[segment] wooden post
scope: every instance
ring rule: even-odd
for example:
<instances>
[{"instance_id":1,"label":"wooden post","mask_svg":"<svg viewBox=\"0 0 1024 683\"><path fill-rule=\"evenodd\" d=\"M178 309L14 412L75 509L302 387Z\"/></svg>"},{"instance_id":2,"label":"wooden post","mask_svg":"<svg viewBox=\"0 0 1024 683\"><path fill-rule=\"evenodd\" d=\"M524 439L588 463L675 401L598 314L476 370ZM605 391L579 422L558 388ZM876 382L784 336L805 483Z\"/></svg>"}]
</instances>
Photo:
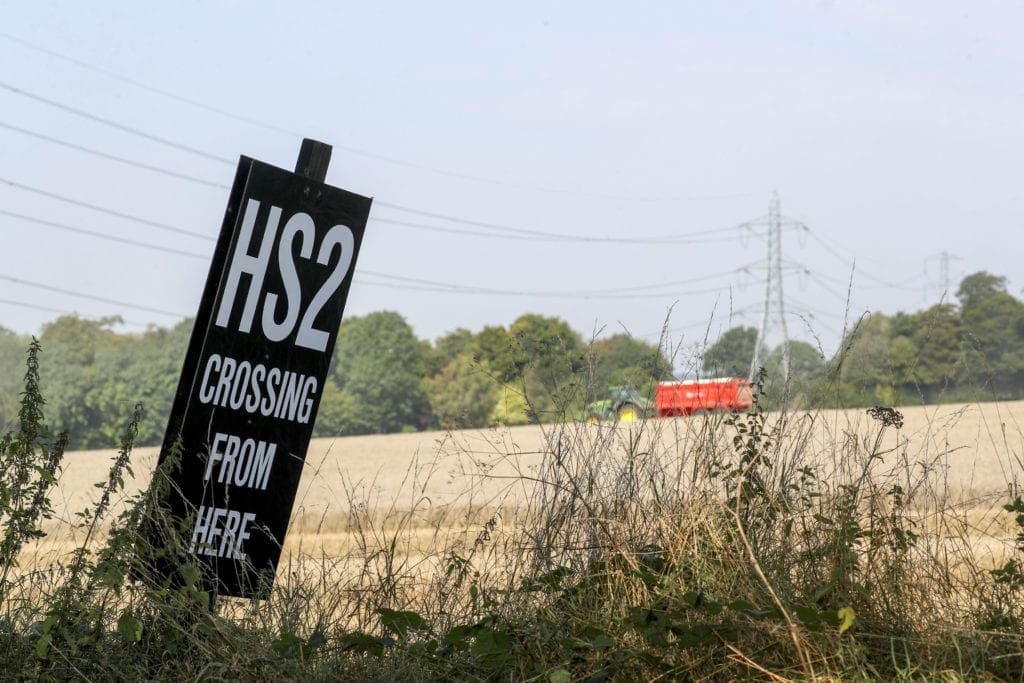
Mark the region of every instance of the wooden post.
<instances>
[{"instance_id":1,"label":"wooden post","mask_svg":"<svg viewBox=\"0 0 1024 683\"><path fill-rule=\"evenodd\" d=\"M312 139L306 138L302 142L295 168L295 173L315 181L324 182L331 157L332 149L330 145Z\"/></svg>"}]
</instances>

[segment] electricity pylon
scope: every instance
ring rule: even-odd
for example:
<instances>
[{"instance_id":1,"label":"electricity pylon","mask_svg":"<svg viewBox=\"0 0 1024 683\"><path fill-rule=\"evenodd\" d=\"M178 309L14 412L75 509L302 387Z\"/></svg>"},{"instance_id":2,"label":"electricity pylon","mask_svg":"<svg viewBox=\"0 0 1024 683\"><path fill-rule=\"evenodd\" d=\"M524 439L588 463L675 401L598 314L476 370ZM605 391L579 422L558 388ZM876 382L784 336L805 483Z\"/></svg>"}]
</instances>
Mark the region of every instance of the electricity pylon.
<instances>
[{"instance_id":1,"label":"electricity pylon","mask_svg":"<svg viewBox=\"0 0 1024 683\"><path fill-rule=\"evenodd\" d=\"M769 228L767 244L768 252L765 286L765 302L750 370L750 380L754 381L764 361L764 347L770 326L777 326L782 336L782 363L781 367L783 380L788 382L790 371L790 344L786 322L783 288L781 234L782 236L782 222L779 196L777 192L773 192L769 203L768 224Z\"/></svg>"}]
</instances>

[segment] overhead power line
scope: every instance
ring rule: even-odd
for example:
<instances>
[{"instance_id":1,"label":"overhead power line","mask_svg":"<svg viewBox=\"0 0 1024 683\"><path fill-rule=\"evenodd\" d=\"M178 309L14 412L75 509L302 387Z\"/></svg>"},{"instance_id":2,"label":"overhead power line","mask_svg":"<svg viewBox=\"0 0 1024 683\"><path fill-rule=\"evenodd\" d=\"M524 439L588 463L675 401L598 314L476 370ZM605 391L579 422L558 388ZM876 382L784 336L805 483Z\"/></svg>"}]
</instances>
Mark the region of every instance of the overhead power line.
<instances>
[{"instance_id":1,"label":"overhead power line","mask_svg":"<svg viewBox=\"0 0 1024 683\"><path fill-rule=\"evenodd\" d=\"M894 283L878 277L863 269L857 269L855 259L851 259L843 255L834 247L803 223L796 222L796 224L810 235L812 239L825 249L831 255L848 266L854 269L854 272L859 274L865 278L887 288L904 290L905 291L917 291L917 288L906 287L904 283Z\"/></svg>"},{"instance_id":2,"label":"overhead power line","mask_svg":"<svg viewBox=\"0 0 1024 683\"><path fill-rule=\"evenodd\" d=\"M149 243L82 228L27 215L0 209L0 215L51 227L91 237L172 254L175 254L198 259L209 260L210 256L197 253Z\"/></svg>"},{"instance_id":3,"label":"overhead power line","mask_svg":"<svg viewBox=\"0 0 1024 683\"><path fill-rule=\"evenodd\" d=\"M728 233L758 235L751 230L756 221L747 222L725 228L709 229L680 233L671 233L649 236L615 237L588 235L577 235L524 228L465 218L443 213L429 211L391 202L376 200L374 205L426 217L518 235L523 239L585 243L646 244L701 243L734 239L724 236ZM134 167L219 189L231 189L227 185L125 157L109 153L0 121L0 127L58 145ZM377 220L407 227L445 232L458 232L454 229L386 218ZM14 181L3 181L15 186ZM234 164L226 159L217 159ZM491 237L501 237L492 233Z\"/></svg>"},{"instance_id":4,"label":"overhead power line","mask_svg":"<svg viewBox=\"0 0 1024 683\"><path fill-rule=\"evenodd\" d=\"M0 88L21 96L47 105L72 114L157 143L215 161L231 164L235 164L237 160L230 159L156 135L141 130L137 128L120 123L56 101L4 82L0 81Z\"/></svg>"},{"instance_id":5,"label":"overhead power line","mask_svg":"<svg viewBox=\"0 0 1024 683\"><path fill-rule=\"evenodd\" d=\"M725 200L751 197L760 194L755 192L699 195L655 196L640 196L556 188L460 172L388 156L346 145L332 144L335 148L354 155L394 165L452 178L506 188L581 198L650 203ZM239 114L144 82L109 69L104 68L26 40L6 32L0 32L0 37L27 48L131 86L229 119L281 134L299 138L305 137L302 133L252 117Z\"/></svg>"},{"instance_id":6,"label":"overhead power line","mask_svg":"<svg viewBox=\"0 0 1024 683\"><path fill-rule=\"evenodd\" d=\"M729 227L649 236L613 237L556 233L464 218L377 199L376 206L459 224L506 232L526 238L532 237L552 241L634 244L657 243L704 243L699 237L709 237L708 241L724 241L723 232L750 230L760 219ZM36 94L19 87L0 81L0 88L124 132L233 167L238 161L142 130ZM172 170L90 148L22 127L0 122L0 126L16 132L121 163L209 186L226 189L225 185ZM458 233L457 230L389 219L385 217L378 220L407 227Z\"/></svg>"},{"instance_id":7,"label":"overhead power line","mask_svg":"<svg viewBox=\"0 0 1024 683\"><path fill-rule=\"evenodd\" d=\"M592 235L579 235L524 228L489 222L464 218L443 213L428 211L375 199L375 206L385 207L417 215L459 224L485 228L528 237L542 238L548 241L643 244L656 243L683 243L699 237L717 238L711 241L720 241L725 233L734 233L741 234L745 231L752 235L757 235L751 228L757 224L757 220L745 222L723 228L714 228L683 232L677 232L655 235L636 235L629 237L612 237ZM394 219L378 219L412 227L429 227L422 224L395 221Z\"/></svg>"},{"instance_id":8,"label":"overhead power line","mask_svg":"<svg viewBox=\"0 0 1024 683\"><path fill-rule=\"evenodd\" d=\"M37 310L44 312L53 313L60 315L70 315L74 313L68 310L49 307L18 301L7 299L0 299L0 304L8 305Z\"/></svg>"},{"instance_id":9,"label":"overhead power line","mask_svg":"<svg viewBox=\"0 0 1024 683\"><path fill-rule=\"evenodd\" d=\"M29 309L50 313L55 313L59 315L68 315L77 316L88 319L98 319L104 316L98 316L83 314L75 311L50 307L19 301L7 299L0 299L0 304L19 307ZM144 323L122 318L121 319L124 324L142 328L146 328L152 323Z\"/></svg>"},{"instance_id":10,"label":"overhead power line","mask_svg":"<svg viewBox=\"0 0 1024 683\"><path fill-rule=\"evenodd\" d=\"M730 310L721 314L715 313L709 316L707 320L695 322L673 327L642 335L645 338L659 337L665 333L673 334L696 328L707 328L727 322L731 322L733 318L741 318L746 319L747 314L755 310L759 310L759 304L751 304Z\"/></svg>"},{"instance_id":11,"label":"overhead power line","mask_svg":"<svg viewBox=\"0 0 1024 683\"><path fill-rule=\"evenodd\" d=\"M160 222L155 221L86 202L5 178L0 176L0 182L15 188L65 203L134 222L159 229L214 242L215 238L205 234Z\"/></svg>"},{"instance_id":12,"label":"overhead power line","mask_svg":"<svg viewBox=\"0 0 1024 683\"><path fill-rule=\"evenodd\" d=\"M755 237L763 237L763 233L750 230L748 224L742 224L722 229L679 233L674 236L650 236L638 235L630 237L580 236L567 233L559 233L530 230L518 230L514 232L486 232L407 221L372 215L369 221L378 223L422 230L484 238L520 241L567 243L598 243L643 245L660 244L706 244L733 241L744 234L742 230L749 230L748 235ZM471 225L488 225L480 222L459 221ZM511 227L505 230L516 230ZM384 205L383 201L376 204Z\"/></svg>"},{"instance_id":13,"label":"overhead power line","mask_svg":"<svg viewBox=\"0 0 1024 683\"><path fill-rule=\"evenodd\" d=\"M789 300L798 307L798 310L807 313L839 320L844 320L847 316L843 313L838 313L826 311L809 305L800 300L790 296Z\"/></svg>"},{"instance_id":14,"label":"overhead power line","mask_svg":"<svg viewBox=\"0 0 1024 683\"><path fill-rule=\"evenodd\" d=\"M226 185L187 174L175 171L106 152L17 126L4 122L0 122L0 128L12 131L51 143L134 167L165 175L170 177L220 189L231 189Z\"/></svg>"},{"instance_id":15,"label":"overhead power line","mask_svg":"<svg viewBox=\"0 0 1024 683\"><path fill-rule=\"evenodd\" d=\"M653 284L591 290L581 290L558 292L525 292L479 287L400 276L371 270L361 270L362 274L395 281L409 286L402 287L409 289L430 288L426 291L449 291L463 293L489 293L519 296L526 295L590 298L601 298L607 296L614 298L631 298L635 292L649 292L644 299L676 294L669 292L653 292L659 290L717 279L749 271L759 265L755 262L729 270L686 279ZM209 255L121 237L24 214L0 209L0 215L67 231L93 238L125 244L160 252L208 261Z\"/></svg>"},{"instance_id":16,"label":"overhead power line","mask_svg":"<svg viewBox=\"0 0 1024 683\"><path fill-rule=\"evenodd\" d=\"M0 183L31 193L72 205L77 206L163 230L211 241L216 240L212 236L127 213L110 208L86 202L0 176ZM464 235L482 238L492 238L531 241L571 242L576 238L567 234L524 231L528 234L500 234L399 220L371 215L370 221L379 223L435 232ZM719 231L727 234L716 238L687 240L686 236L712 233L715 231L699 231L692 233L680 233L679 239L669 241L652 238L650 242L640 235L627 241L640 244L653 243L709 243L736 239L728 236L729 230ZM746 224L733 227L733 232L742 229ZM760 236L760 233L750 232L754 236ZM601 241L599 237L591 241Z\"/></svg>"},{"instance_id":17,"label":"overhead power line","mask_svg":"<svg viewBox=\"0 0 1024 683\"><path fill-rule=\"evenodd\" d=\"M688 279L654 284L589 290L574 290L554 292L529 292L525 294L576 297L599 297L603 295L613 295L662 289L696 283L733 275L737 273L747 271L749 265L734 269ZM360 274L395 280L410 284L464 291L468 293L505 293L520 296L523 292L448 283L404 276L398 276L371 270L360 269ZM674 293L652 293L653 296L662 296ZM718 288L712 291L718 291L723 288Z\"/></svg>"},{"instance_id":18,"label":"overhead power line","mask_svg":"<svg viewBox=\"0 0 1024 683\"><path fill-rule=\"evenodd\" d=\"M828 282L831 281L837 284L845 286L849 286L849 282L845 283L841 280L837 278L824 276L809 269L804 269L804 273L808 275L813 280L825 291L831 294L841 301L847 301L849 296L833 288Z\"/></svg>"},{"instance_id":19,"label":"overhead power line","mask_svg":"<svg viewBox=\"0 0 1024 683\"><path fill-rule=\"evenodd\" d=\"M74 291L43 284L5 275L0 275L0 279L13 283L44 290L76 297L152 313L178 318L188 317L181 313L130 303L84 293L80 291Z\"/></svg>"},{"instance_id":20,"label":"overhead power line","mask_svg":"<svg viewBox=\"0 0 1024 683\"><path fill-rule=\"evenodd\" d=\"M617 299L663 299L667 297L682 297L729 291L732 286L727 286L682 292L632 293L625 291L619 294L601 290L591 292L543 291L511 290L462 285L390 275L361 270L361 275L393 280L389 282L375 282L362 278L355 282L361 286L365 285L406 290L455 294L542 298L571 299L583 300L590 299L610 300Z\"/></svg>"}]
</instances>

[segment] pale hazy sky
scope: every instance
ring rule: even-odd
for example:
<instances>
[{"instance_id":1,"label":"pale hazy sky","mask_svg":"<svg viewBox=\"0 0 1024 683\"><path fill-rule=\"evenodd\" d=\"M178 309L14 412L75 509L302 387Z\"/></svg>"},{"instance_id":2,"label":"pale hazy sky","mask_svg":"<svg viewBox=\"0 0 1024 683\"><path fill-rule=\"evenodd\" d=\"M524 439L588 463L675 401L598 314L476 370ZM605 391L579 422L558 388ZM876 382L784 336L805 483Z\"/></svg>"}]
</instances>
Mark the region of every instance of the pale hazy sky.
<instances>
[{"instance_id":1,"label":"pale hazy sky","mask_svg":"<svg viewBox=\"0 0 1024 683\"><path fill-rule=\"evenodd\" d=\"M290 169L303 135L336 145L328 182L376 198L346 315L389 309L401 312L420 336L431 339L457 327L508 324L525 311L561 316L585 334L622 331L655 340L667 316L673 344L692 345L735 324L758 324L764 296L765 227L735 227L765 214L772 191L778 191L784 215L809 227L783 233L789 333L834 351L847 312L917 310L941 300L943 251L953 292L962 275L982 269L1008 277L1012 293L1021 296L1024 69L1020 39L1024 10L1009 2L779 2L548 3L491 3L0 2L0 326L31 334L63 310L94 316L120 313L134 330L195 314L213 242L166 229L216 236L234 163L240 153ZM47 141L41 135L190 177L181 179ZM177 148L81 117L59 104L207 154ZM56 228L41 220L188 253L159 251ZM165 225L165 229L68 203L58 196ZM456 222L395 207L463 219ZM845 296L854 259L851 301Z\"/></svg>"}]
</instances>

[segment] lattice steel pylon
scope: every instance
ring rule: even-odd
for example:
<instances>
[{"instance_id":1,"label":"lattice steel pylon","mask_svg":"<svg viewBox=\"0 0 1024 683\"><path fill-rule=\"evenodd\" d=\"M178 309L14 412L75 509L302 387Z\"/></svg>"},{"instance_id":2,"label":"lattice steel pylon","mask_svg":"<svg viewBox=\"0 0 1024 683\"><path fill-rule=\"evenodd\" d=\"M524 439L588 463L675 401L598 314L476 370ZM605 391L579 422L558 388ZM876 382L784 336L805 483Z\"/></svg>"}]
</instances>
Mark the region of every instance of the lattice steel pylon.
<instances>
[{"instance_id":1,"label":"lattice steel pylon","mask_svg":"<svg viewBox=\"0 0 1024 683\"><path fill-rule=\"evenodd\" d=\"M783 288L782 253L781 239L782 231L782 220L779 196L777 192L773 192L769 203L768 222L769 227L767 245L768 253L765 286L765 302L750 369L750 380L755 380L764 362L764 346L771 326L777 325L782 336L782 351L781 368L783 381L788 382L790 374L790 343L786 321Z\"/></svg>"}]
</instances>

